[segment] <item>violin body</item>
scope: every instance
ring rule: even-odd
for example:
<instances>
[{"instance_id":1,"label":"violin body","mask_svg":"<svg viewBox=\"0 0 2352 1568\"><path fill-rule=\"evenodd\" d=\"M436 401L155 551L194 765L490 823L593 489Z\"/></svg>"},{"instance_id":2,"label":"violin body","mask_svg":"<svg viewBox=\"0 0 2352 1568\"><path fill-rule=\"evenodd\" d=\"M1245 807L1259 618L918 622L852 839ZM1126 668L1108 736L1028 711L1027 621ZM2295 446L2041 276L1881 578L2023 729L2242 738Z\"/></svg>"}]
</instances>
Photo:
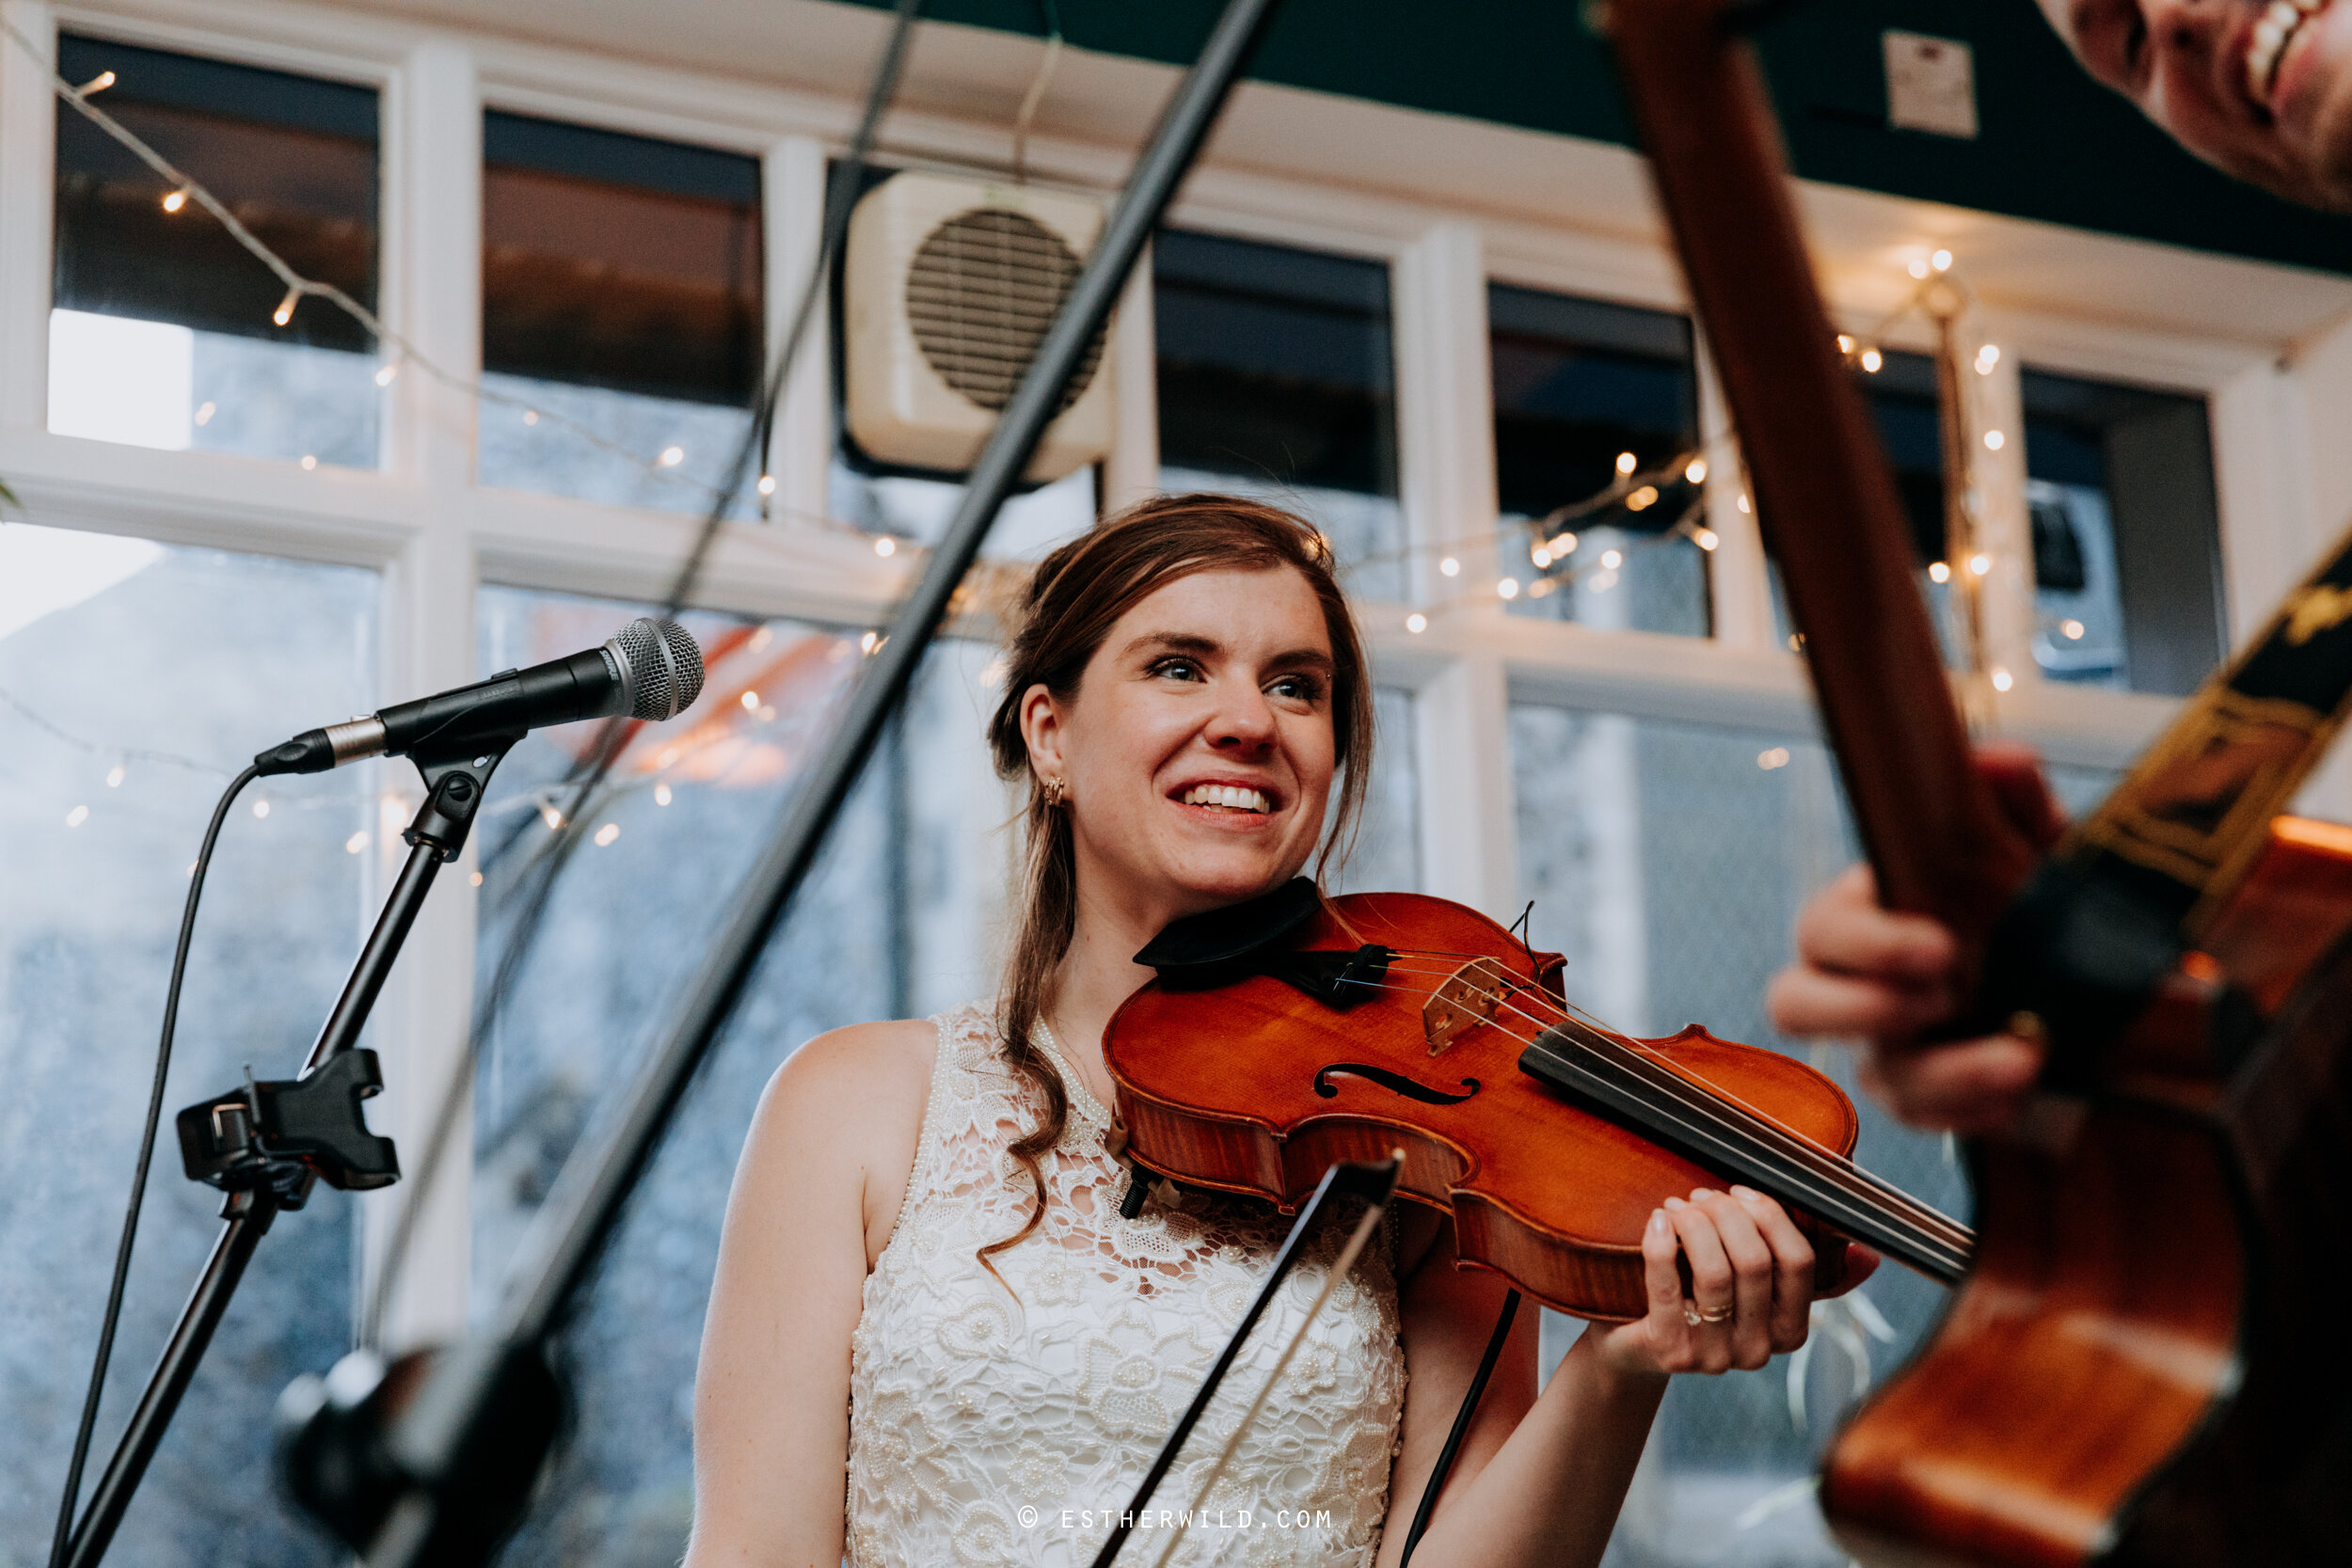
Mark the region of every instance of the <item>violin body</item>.
<instances>
[{"instance_id":1,"label":"violin body","mask_svg":"<svg viewBox=\"0 0 2352 1568\"><path fill-rule=\"evenodd\" d=\"M1722 1183L1721 1177L1555 1093L1517 1065L1538 1024L1516 1023L1510 1009L1466 1028L1433 1055L1423 1008L1445 966L1434 959L1426 970L1391 969L1391 982L1339 1008L1269 974L1253 974L1202 992L1154 980L1120 1007L1103 1042L1131 1153L1145 1167L1185 1183L1295 1205L1336 1161L1379 1162L1400 1148L1406 1156L1397 1192L1452 1215L1462 1262L1494 1271L1543 1304L1587 1320L1631 1321L1646 1310L1641 1237L1651 1213L1666 1197ZM1561 958L1530 953L1495 921L1446 900L1405 893L1343 895L1311 920L1296 946L1305 951L1345 952L1370 942L1404 951L1486 958L1558 1002ZM1695 1025L1664 1039L1635 1042L1661 1062L1756 1109L1838 1157L1851 1151L1858 1126L1851 1103L1828 1078L1781 1053L1719 1039ZM1841 1276L1843 1246L1820 1247L1822 1288Z\"/></svg>"},{"instance_id":2,"label":"violin body","mask_svg":"<svg viewBox=\"0 0 2352 1568\"><path fill-rule=\"evenodd\" d=\"M1821 1499L1841 1538L1864 1561L1912 1564L2295 1564L2344 1561L2352 1553L2352 1375L2343 1305L2352 1301L2352 830L2281 818L2252 875L2150 1011L2106 1053L2108 1093L2066 1111L2050 1101L2015 1134L1973 1147L1979 1239L1975 1269L1917 1358L1863 1406L1831 1449ZM2223 975L2266 1023L2230 1070L2213 1070L2215 1037L2245 1028L2223 1002Z\"/></svg>"}]
</instances>

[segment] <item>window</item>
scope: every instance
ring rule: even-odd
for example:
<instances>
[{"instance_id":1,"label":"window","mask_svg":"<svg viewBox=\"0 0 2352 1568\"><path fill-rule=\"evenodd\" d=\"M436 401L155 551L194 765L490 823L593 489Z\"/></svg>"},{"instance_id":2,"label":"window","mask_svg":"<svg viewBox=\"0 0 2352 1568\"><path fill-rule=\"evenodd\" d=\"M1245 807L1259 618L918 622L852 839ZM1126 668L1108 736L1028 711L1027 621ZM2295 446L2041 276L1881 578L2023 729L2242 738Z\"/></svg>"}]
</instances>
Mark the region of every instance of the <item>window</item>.
<instances>
[{"instance_id":1,"label":"window","mask_svg":"<svg viewBox=\"0 0 2352 1568\"><path fill-rule=\"evenodd\" d=\"M281 281L216 221L71 105L58 103L48 424L56 433L151 447L202 450L367 468L379 462L376 344L351 316L322 298L289 301ZM242 222L304 276L334 284L373 309L377 277L377 94L372 89L65 35L58 41L59 73L82 83L112 71L115 81L91 101L217 196Z\"/></svg>"},{"instance_id":2,"label":"window","mask_svg":"<svg viewBox=\"0 0 2352 1568\"><path fill-rule=\"evenodd\" d=\"M993 647L951 639L933 648L911 697L773 942L752 994L704 1069L660 1153L567 1340L581 1415L554 1481L506 1560L576 1562L640 1549L646 1560L676 1560L691 1519L691 1389L726 1190L762 1085L789 1052L824 1029L882 1018L926 1015L994 990L1004 925L1003 897L1018 866L1007 831L1015 799L993 779L982 736L1000 674ZM755 847L767 838L805 762L828 740L863 643L854 630L689 617L711 670L703 698L685 716L639 732L591 808L598 827L578 852L477 1067L473 1211L476 1303L494 1301L518 1238L588 1128L617 1106L653 1028L667 1017ZM486 985L510 933L518 873L546 844L555 785L594 733L584 724L533 733L502 767L476 834L485 877L479 974ZM523 665L596 643L638 608L531 591L487 588L479 598L483 669ZM678 1332L648 1337L647 1323L677 1324Z\"/></svg>"},{"instance_id":3,"label":"window","mask_svg":"<svg viewBox=\"0 0 2352 1568\"><path fill-rule=\"evenodd\" d=\"M1554 511L1605 491L1628 473L1685 465L1697 451L1696 393L1690 325L1680 316L1496 284L1488 288L1497 481L1502 526L1497 564L1502 575L1527 584L1508 608L1518 613L1601 626L1706 636L1710 625L1707 557L1691 537L1701 521L1699 486L1690 481L1635 487L1617 504L1588 517L1559 519Z\"/></svg>"},{"instance_id":4,"label":"window","mask_svg":"<svg viewBox=\"0 0 2352 1568\"><path fill-rule=\"evenodd\" d=\"M1162 488L1170 491L1203 489L1247 493L1302 513L1330 538L1349 590L1361 597L1403 598L1403 533L1398 497L1389 274L1381 263L1181 230L1163 230L1153 245L1153 274Z\"/></svg>"},{"instance_id":5,"label":"window","mask_svg":"<svg viewBox=\"0 0 2352 1568\"><path fill-rule=\"evenodd\" d=\"M2219 661L2226 641L2217 555L2217 511L2206 408L2202 398L2026 370L2022 377L2036 593L2035 657L2046 677L2176 695L2190 693Z\"/></svg>"},{"instance_id":6,"label":"window","mask_svg":"<svg viewBox=\"0 0 2352 1568\"><path fill-rule=\"evenodd\" d=\"M1657 1037L1695 1021L1724 1038L1786 1051L1764 1017L1764 983L1788 954L1791 919L1801 900L1856 853L1825 750L1800 736L1518 704L1510 711L1511 762L1525 891L1534 896L1533 941L1565 952L1568 998L1628 1034ZM1791 1357L1778 1357L1759 1371L1674 1382L1612 1547L1628 1560L1692 1565L1726 1560L1834 1565L1846 1560L1829 1542L1809 1488L1815 1455L1857 1390L1861 1365L1840 1343L1866 1346L1873 1369L1897 1366L1941 1309L1941 1290L1892 1264L1856 1292L1828 1307L1793 1386L1804 1393L1805 1422L1791 1418ZM1895 1125L1854 1085L1849 1054L1815 1046L1806 1059L1840 1082L1861 1113L1860 1164L1963 1221L1969 1212L1965 1180L1944 1142ZM1558 1354L1580 1330L1572 1321L1546 1320L1547 1354Z\"/></svg>"},{"instance_id":7,"label":"window","mask_svg":"<svg viewBox=\"0 0 2352 1568\"><path fill-rule=\"evenodd\" d=\"M479 463L483 483L691 514L708 511L748 431L762 375L760 164L754 157L491 111L484 119L483 356L485 392L480 415ZM758 499L746 483L737 515L758 515Z\"/></svg>"},{"instance_id":8,"label":"window","mask_svg":"<svg viewBox=\"0 0 2352 1568\"><path fill-rule=\"evenodd\" d=\"M1945 481L1936 363L1932 356L1888 349L1871 349L1877 365L1867 356L1853 374L1863 392L1891 467L1910 534L1915 566L1947 664L1961 666L1967 644L1961 602L1950 587ZM1783 632L1789 630L1785 607L1779 610Z\"/></svg>"},{"instance_id":9,"label":"window","mask_svg":"<svg viewBox=\"0 0 2352 1568\"><path fill-rule=\"evenodd\" d=\"M1352 852L1331 885L1341 892L1419 891L1422 885L1419 848L1419 795L1414 727L1417 699L1411 692L1392 688L1375 689L1377 741L1359 833Z\"/></svg>"},{"instance_id":10,"label":"window","mask_svg":"<svg viewBox=\"0 0 2352 1568\"><path fill-rule=\"evenodd\" d=\"M21 1201L0 1206L0 1248L27 1263L0 1274L0 1400L13 1415L0 1447L12 1550L26 1557L47 1536L90 1364L140 1126L187 871L217 794L252 753L298 731L373 707L377 578L364 571L11 524L0 527L0 1021L13 1087L0 1130ZM84 1501L216 1236L219 1193L183 1178L167 1119L174 1109L256 1075L291 1077L332 1006L373 911L373 782L365 767L252 785L223 831L195 938L162 1129ZM172 1568L236 1560L285 1568L320 1561L319 1542L267 1486L273 1403L287 1380L329 1366L350 1344L355 1229L352 1200L322 1185L303 1211L281 1216L262 1246L122 1527L119 1560Z\"/></svg>"}]
</instances>

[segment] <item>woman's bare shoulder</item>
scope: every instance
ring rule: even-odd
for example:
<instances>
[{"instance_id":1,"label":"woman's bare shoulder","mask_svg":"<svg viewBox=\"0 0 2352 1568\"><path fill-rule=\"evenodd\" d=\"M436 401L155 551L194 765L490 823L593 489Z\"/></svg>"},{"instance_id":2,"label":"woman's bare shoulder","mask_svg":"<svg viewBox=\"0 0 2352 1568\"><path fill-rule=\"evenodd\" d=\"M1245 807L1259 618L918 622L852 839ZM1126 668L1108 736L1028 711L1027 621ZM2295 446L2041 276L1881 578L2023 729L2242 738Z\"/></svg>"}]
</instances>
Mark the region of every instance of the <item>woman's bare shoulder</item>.
<instances>
[{"instance_id":1,"label":"woman's bare shoulder","mask_svg":"<svg viewBox=\"0 0 2352 1568\"><path fill-rule=\"evenodd\" d=\"M929 1020L902 1020L852 1025L827 1032L808 1041L775 1071L765 1091L743 1153L743 1180L757 1190L813 1194L844 1180L853 1184L836 1190L858 1212L869 1269L895 1227L899 1204L916 1159L938 1045L938 1029Z\"/></svg>"}]
</instances>

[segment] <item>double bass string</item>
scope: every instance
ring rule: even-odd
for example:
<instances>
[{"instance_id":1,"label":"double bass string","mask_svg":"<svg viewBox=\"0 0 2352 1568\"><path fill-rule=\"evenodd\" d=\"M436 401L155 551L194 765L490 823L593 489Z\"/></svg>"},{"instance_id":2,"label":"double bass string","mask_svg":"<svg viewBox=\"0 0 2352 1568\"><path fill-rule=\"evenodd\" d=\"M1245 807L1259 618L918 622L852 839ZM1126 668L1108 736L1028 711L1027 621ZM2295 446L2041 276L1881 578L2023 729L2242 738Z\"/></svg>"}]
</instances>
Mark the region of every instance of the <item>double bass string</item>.
<instances>
[{"instance_id":1,"label":"double bass string","mask_svg":"<svg viewBox=\"0 0 2352 1568\"><path fill-rule=\"evenodd\" d=\"M1573 1017L1567 1006L1516 976L1505 975L1508 991L1497 1006L1559 1041L1579 1047L1584 1069L1608 1082L1662 1119L1715 1139L1756 1164L1795 1167L1774 1173L1782 1186L1805 1206L1821 1210L1823 1197L1843 1198L1916 1246L1934 1264L1926 1271L1947 1279L1963 1268L1974 1241L1966 1227L1795 1132L1726 1091L1683 1075L1645 1047ZM1352 983L1426 998L1435 989L1360 979ZM1541 1043L1498 1019L1487 1020L1507 1037L1531 1046ZM1521 996L1539 997L1544 1007L1561 1015L1556 1020L1529 1011L1518 1002ZM1395 958L1464 958L1476 956L1401 949ZM1391 968L1408 974L1454 974L1392 962Z\"/></svg>"}]
</instances>

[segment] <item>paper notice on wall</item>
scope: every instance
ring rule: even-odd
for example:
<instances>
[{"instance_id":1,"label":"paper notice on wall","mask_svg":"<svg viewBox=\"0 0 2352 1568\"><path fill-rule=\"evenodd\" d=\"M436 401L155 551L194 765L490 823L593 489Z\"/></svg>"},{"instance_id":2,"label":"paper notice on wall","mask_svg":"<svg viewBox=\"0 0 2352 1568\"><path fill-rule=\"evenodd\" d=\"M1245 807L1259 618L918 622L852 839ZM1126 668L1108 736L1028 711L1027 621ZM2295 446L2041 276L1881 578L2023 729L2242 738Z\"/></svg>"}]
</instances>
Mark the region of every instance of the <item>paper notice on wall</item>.
<instances>
[{"instance_id":1,"label":"paper notice on wall","mask_svg":"<svg viewBox=\"0 0 2352 1568\"><path fill-rule=\"evenodd\" d=\"M1973 50L1967 42L1891 29L1882 34L1887 84L1889 127L1968 139L1978 136L1978 119L1973 80Z\"/></svg>"}]
</instances>

